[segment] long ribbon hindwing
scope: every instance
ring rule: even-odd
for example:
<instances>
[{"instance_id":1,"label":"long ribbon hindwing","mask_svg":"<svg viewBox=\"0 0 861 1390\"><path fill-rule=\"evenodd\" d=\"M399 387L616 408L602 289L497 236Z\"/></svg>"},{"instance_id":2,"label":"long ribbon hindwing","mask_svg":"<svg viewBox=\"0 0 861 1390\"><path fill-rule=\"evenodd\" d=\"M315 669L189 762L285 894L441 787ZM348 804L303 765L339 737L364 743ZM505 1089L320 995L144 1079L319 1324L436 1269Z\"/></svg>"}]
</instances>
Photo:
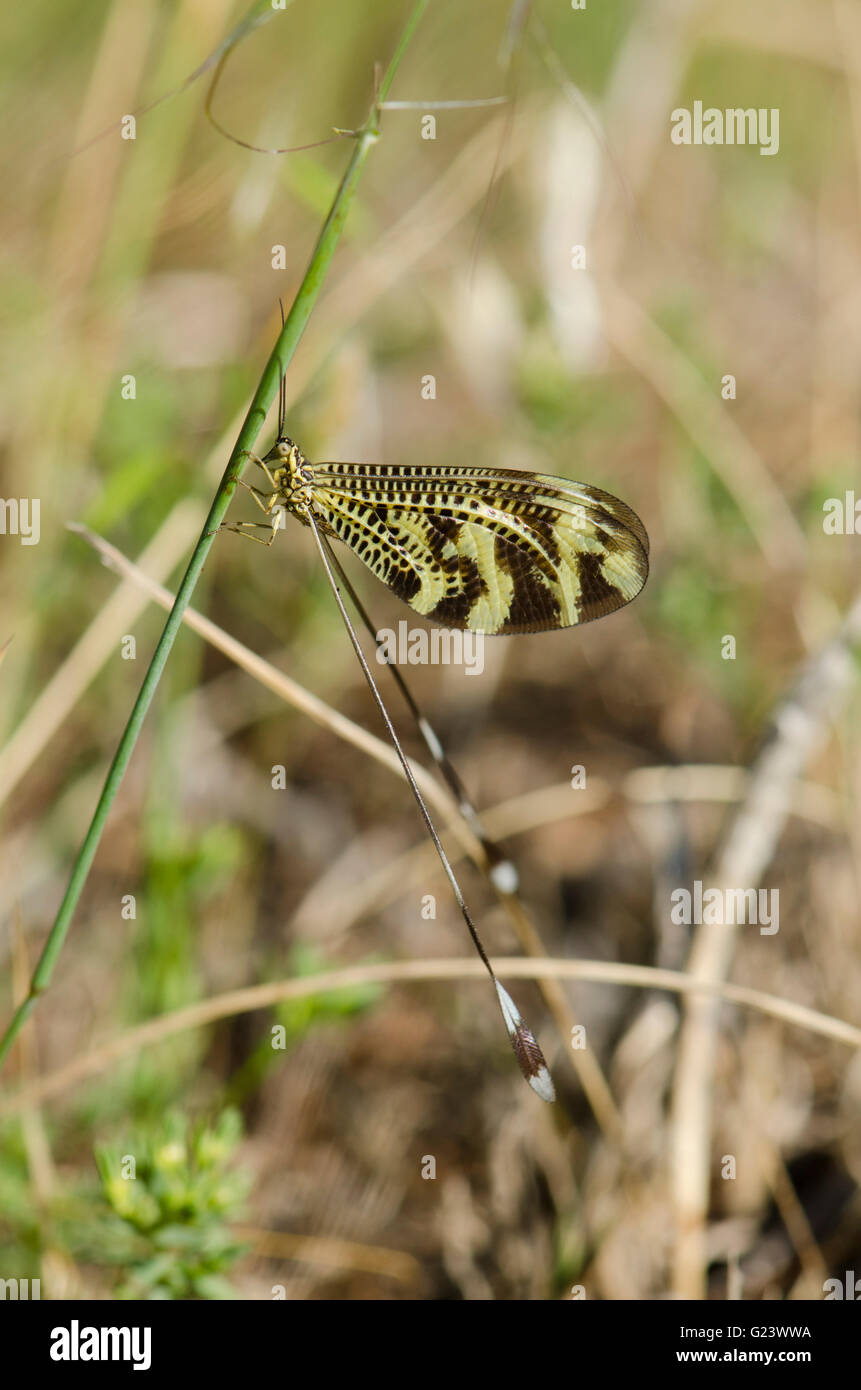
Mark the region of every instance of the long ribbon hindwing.
<instances>
[{"instance_id":1,"label":"long ribbon hindwing","mask_svg":"<svg viewBox=\"0 0 861 1390\"><path fill-rule=\"evenodd\" d=\"M591 621L623 607L640 592L648 575L648 539L641 521L628 506L600 489L551 476L504 469L311 463L283 432L284 402L282 381L278 439L264 459L255 458L272 487L268 493L246 484L267 520L232 526L244 535L259 527L269 532L265 545L271 545L288 512L310 527L350 639L444 869L474 945L494 985L509 1037L523 1075L536 1093L549 1102L555 1097L553 1083L539 1044L494 971L343 602L337 576L350 587L327 538L339 537L385 585L418 613L445 626L493 635L545 631ZM399 676L398 680L432 754L482 843L486 842L477 816L435 735ZM516 880L503 887L490 875L498 890L509 897L516 892ZM358 609L372 632L374 627L358 602Z\"/></svg>"},{"instance_id":2,"label":"long ribbon hindwing","mask_svg":"<svg viewBox=\"0 0 861 1390\"><path fill-rule=\"evenodd\" d=\"M640 519L626 504L596 487L551 476L509 470L333 463L309 464L303 459L306 487L318 521L345 544L399 597L418 613L446 627L500 635L550 630L588 622L621 608L640 592L648 575L648 538Z\"/></svg>"}]
</instances>

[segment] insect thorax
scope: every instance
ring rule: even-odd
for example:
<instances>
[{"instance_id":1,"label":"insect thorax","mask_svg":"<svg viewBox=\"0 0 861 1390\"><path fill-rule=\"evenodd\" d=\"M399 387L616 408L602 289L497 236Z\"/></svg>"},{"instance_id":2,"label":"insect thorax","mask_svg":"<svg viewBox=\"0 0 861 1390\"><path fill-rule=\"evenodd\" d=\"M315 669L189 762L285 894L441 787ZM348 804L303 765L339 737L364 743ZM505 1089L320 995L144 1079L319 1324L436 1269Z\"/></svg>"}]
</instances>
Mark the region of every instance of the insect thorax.
<instances>
[{"instance_id":1,"label":"insect thorax","mask_svg":"<svg viewBox=\"0 0 861 1390\"><path fill-rule=\"evenodd\" d=\"M280 506L292 512L302 520L311 500L311 488L313 481L313 469L296 444L287 437L280 438L265 457L264 462L276 488L269 497L267 510L273 511Z\"/></svg>"}]
</instances>

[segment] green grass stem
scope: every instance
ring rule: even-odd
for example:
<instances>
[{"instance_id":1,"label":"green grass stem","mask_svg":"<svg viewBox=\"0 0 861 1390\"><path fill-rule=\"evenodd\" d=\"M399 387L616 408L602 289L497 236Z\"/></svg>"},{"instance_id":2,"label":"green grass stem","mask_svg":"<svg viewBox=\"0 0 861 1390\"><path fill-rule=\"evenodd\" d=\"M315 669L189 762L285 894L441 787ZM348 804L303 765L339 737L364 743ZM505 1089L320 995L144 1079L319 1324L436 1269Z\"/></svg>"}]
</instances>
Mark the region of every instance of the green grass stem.
<instances>
[{"instance_id":1,"label":"green grass stem","mask_svg":"<svg viewBox=\"0 0 861 1390\"><path fill-rule=\"evenodd\" d=\"M356 132L353 152L321 231L300 286L252 400L206 520L109 769L99 800L73 867L63 899L34 972L27 995L14 1012L0 1041L0 1066L40 996L48 988L107 821L152 700L219 525L223 521L245 464L277 393L281 375L285 373L312 312L342 232L367 157L379 134L379 106L386 99L399 64L430 0L417 0L379 85L375 100L364 125Z\"/></svg>"}]
</instances>

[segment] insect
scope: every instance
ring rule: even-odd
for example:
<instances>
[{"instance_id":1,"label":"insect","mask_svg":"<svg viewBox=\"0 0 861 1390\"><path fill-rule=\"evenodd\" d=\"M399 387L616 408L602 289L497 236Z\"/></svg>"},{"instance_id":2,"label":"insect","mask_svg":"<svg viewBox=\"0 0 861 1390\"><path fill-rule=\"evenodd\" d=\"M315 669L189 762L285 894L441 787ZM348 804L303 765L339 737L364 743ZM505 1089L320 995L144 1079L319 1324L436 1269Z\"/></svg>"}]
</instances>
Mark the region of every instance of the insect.
<instances>
[{"instance_id":1,"label":"insect","mask_svg":"<svg viewBox=\"0 0 861 1390\"><path fill-rule=\"evenodd\" d=\"M310 527L350 638L479 955L495 987L506 1028L524 1078L545 1101L556 1098L549 1070L537 1041L494 972L349 617L338 584L345 586L366 627L375 636L374 628L331 547L330 536L343 542L389 589L421 615L444 626L493 635L546 631L591 621L622 608L640 592L648 575L648 538L641 520L625 503L590 485L523 471L477 467L311 463L284 431L284 384L282 378L278 438L264 458L248 455L264 471L269 491L244 483L267 519L228 527L246 535L254 528L269 530L268 538L250 537L270 546L290 514ZM501 883L516 884L515 867L503 859L483 831L477 815L435 732L419 710L395 665L391 667L431 753L486 850Z\"/></svg>"},{"instance_id":2,"label":"insect","mask_svg":"<svg viewBox=\"0 0 861 1390\"><path fill-rule=\"evenodd\" d=\"M269 519L270 545L290 512L307 526L313 518L322 533L344 542L381 581L418 613L442 625L492 636L551 630L588 622L622 608L640 592L648 574L648 539L641 521L625 503L595 487L550 476L507 469L331 463L311 464L289 437L281 436L261 463L270 484L270 493L251 489Z\"/></svg>"}]
</instances>

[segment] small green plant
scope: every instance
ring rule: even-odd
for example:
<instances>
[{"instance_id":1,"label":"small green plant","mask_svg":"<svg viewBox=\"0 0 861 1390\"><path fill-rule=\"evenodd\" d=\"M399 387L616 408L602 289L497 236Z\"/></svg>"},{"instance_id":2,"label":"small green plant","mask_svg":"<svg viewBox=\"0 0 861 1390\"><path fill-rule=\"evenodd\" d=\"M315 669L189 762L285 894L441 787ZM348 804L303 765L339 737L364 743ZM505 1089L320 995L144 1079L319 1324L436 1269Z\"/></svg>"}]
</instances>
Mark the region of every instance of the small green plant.
<instances>
[{"instance_id":1,"label":"small green plant","mask_svg":"<svg viewBox=\"0 0 861 1390\"><path fill-rule=\"evenodd\" d=\"M250 1175L230 1166L243 1130L237 1110L224 1110L213 1125L191 1126L185 1116L170 1113L153 1132L141 1136L123 1153L117 1145L102 1146L95 1152L103 1195L111 1210L109 1238L110 1261L124 1267L113 1296L122 1299L227 1299L236 1297L225 1276L243 1250L227 1224L237 1217L250 1185Z\"/></svg>"}]
</instances>

